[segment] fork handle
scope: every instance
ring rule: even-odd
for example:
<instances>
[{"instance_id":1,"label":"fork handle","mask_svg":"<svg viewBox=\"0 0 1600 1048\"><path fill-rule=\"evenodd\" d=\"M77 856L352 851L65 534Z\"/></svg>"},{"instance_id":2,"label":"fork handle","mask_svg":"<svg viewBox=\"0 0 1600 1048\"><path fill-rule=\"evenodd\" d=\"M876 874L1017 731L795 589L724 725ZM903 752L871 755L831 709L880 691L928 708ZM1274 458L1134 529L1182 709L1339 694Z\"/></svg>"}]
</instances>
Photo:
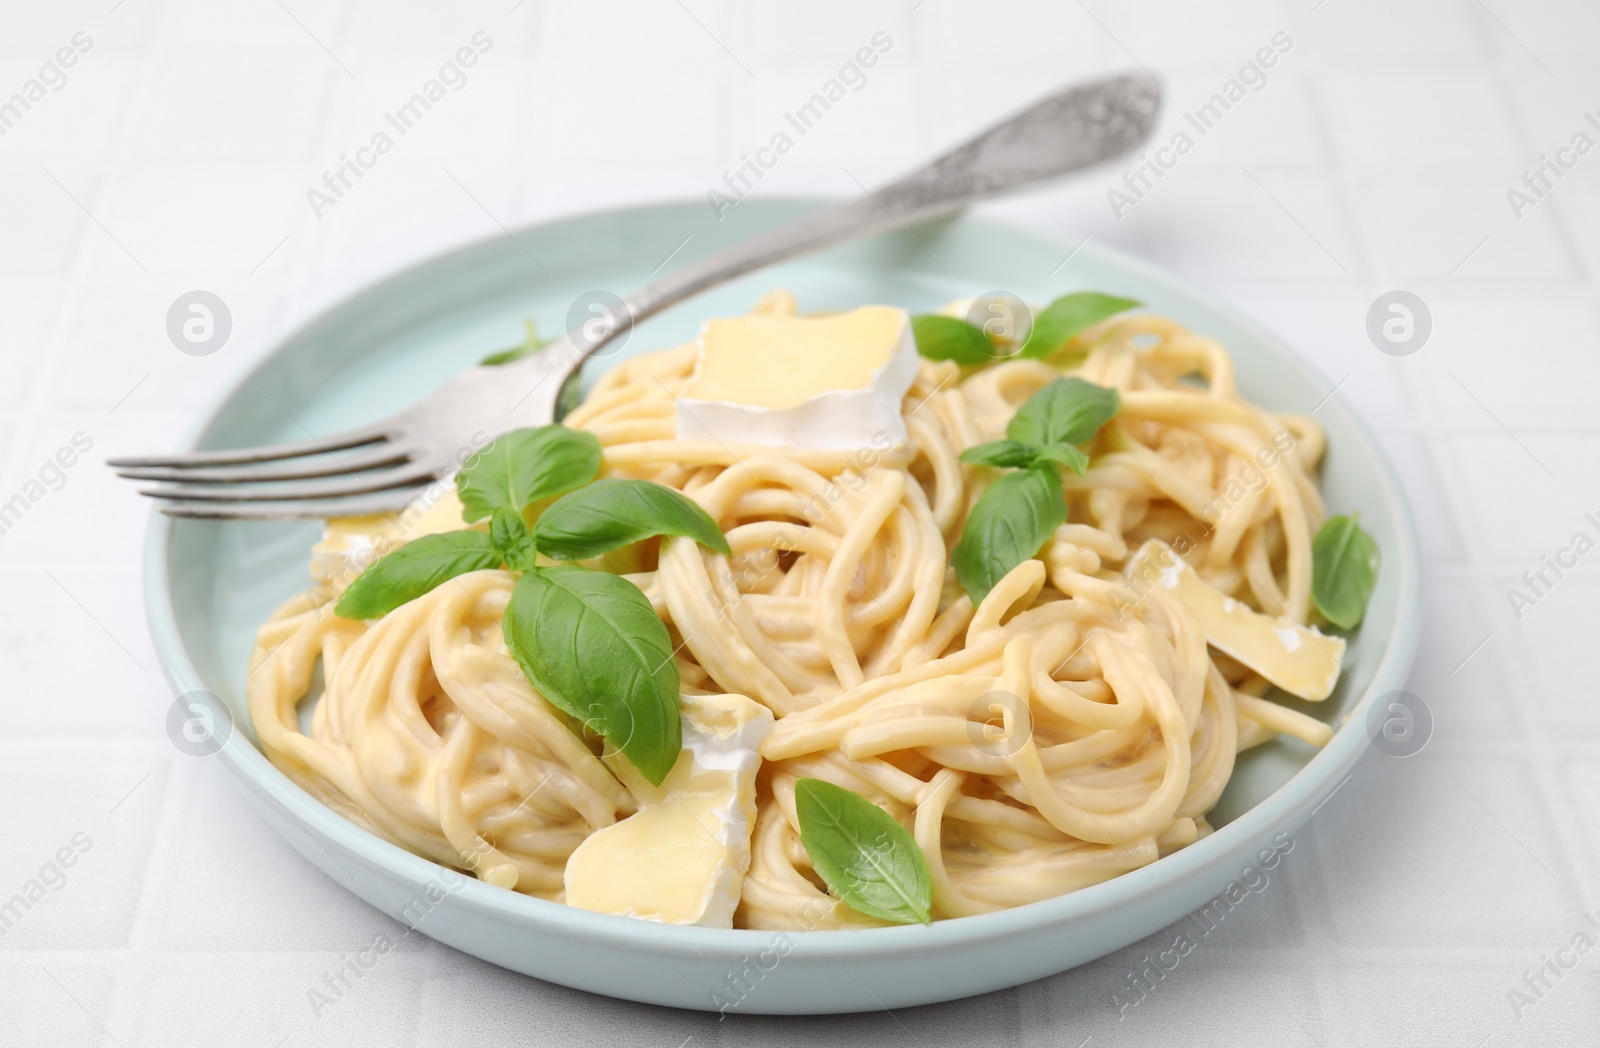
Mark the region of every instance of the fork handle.
<instances>
[{"instance_id":1,"label":"fork handle","mask_svg":"<svg viewBox=\"0 0 1600 1048\"><path fill-rule=\"evenodd\" d=\"M1126 153L1145 139L1153 126L1161 98L1160 86L1143 74L1123 74L1085 83L1050 95L901 178L858 199L822 209L688 265L624 298L621 315L601 317L592 327L551 344L551 354L569 358L572 368L638 323L702 291L768 265L835 244L952 212L972 202L1038 184Z\"/></svg>"}]
</instances>

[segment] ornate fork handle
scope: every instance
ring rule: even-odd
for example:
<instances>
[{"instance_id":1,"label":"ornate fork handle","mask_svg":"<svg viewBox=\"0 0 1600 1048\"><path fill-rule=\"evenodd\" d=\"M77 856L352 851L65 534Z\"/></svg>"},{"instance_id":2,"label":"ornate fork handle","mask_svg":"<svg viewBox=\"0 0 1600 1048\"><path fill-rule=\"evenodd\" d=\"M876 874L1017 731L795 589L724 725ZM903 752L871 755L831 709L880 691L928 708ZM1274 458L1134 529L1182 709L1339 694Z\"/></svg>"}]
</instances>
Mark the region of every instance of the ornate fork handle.
<instances>
[{"instance_id":1,"label":"ornate fork handle","mask_svg":"<svg viewBox=\"0 0 1600 1048\"><path fill-rule=\"evenodd\" d=\"M688 265L624 297L621 314L605 317L581 337L556 340L545 352L528 358L530 371L547 369L559 361L572 368L638 323L702 291L757 269L847 240L906 226L956 210L971 202L995 196L1113 158L1135 147L1148 133L1160 104L1160 86L1144 75L1122 75L1077 86L1046 97L901 178L857 199L817 211Z\"/></svg>"}]
</instances>

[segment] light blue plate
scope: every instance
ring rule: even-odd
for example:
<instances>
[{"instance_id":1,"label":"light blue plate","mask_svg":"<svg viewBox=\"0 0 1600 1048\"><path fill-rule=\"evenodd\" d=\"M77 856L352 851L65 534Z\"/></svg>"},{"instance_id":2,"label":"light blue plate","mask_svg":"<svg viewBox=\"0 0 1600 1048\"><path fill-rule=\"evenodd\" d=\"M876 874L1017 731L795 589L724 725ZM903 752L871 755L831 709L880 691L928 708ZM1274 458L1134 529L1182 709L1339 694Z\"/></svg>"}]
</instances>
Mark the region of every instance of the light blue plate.
<instances>
[{"instance_id":1,"label":"light blue plate","mask_svg":"<svg viewBox=\"0 0 1600 1048\"><path fill-rule=\"evenodd\" d=\"M1347 674L1328 702L1301 706L1340 727L1322 751L1284 740L1246 754L1215 813L1218 832L1142 870L1065 896L1008 911L918 927L781 933L673 927L570 909L453 874L355 826L318 803L273 768L256 747L245 711L244 670L254 631L276 605L304 587L314 525L215 524L152 518L146 560L148 614L156 647L175 693L208 692L235 726L218 752L246 785L250 804L307 859L368 903L460 950L539 978L616 997L681 1007L767 1013L846 1012L944 1001L1026 982L1094 959L1157 931L1219 894L1280 834L1294 831L1345 779L1369 744L1364 717L1378 696L1402 687L1416 647L1419 624L1418 546L1404 497L1371 434L1334 398L1317 412L1330 437L1323 486L1332 512L1358 511L1383 553L1383 568L1364 624L1348 650ZM807 201L745 201L717 222L703 202L669 204L578 217L478 243L406 270L352 297L291 335L202 418L190 447L217 448L293 439L352 426L404 407L491 350L516 343L526 315L548 333L564 327L569 305L586 290L624 292L643 283L688 236L674 260L678 265L817 206ZM954 298L1004 288L1036 303L1077 287L1124 294L1223 342L1233 353L1244 394L1272 408L1305 413L1325 398L1328 385L1275 339L1225 306L1131 258L1091 245L1069 254L1064 246L988 222L961 219L917 231L864 241L747 277L642 325L620 352L596 364L690 339L703 316L744 312L768 287L788 287L808 310L839 309L876 301L924 311ZM428 886L446 888L436 904Z\"/></svg>"}]
</instances>

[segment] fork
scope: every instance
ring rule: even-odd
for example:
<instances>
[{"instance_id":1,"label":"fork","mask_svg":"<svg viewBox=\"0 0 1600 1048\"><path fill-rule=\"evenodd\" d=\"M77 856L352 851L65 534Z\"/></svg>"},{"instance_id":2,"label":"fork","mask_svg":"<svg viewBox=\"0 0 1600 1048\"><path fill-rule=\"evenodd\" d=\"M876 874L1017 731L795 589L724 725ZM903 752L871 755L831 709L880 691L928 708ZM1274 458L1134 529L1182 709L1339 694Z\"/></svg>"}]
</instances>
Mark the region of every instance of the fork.
<instances>
[{"instance_id":1,"label":"fork","mask_svg":"<svg viewBox=\"0 0 1600 1048\"><path fill-rule=\"evenodd\" d=\"M691 264L620 300L621 304L526 356L496 365L470 368L406 411L365 426L307 440L260 447L107 460L121 477L162 482L140 493L168 501L161 510L171 516L212 519L318 519L399 510L457 467L489 434L559 421L576 397L578 373L583 361L638 323L695 294L765 266L850 239L899 228L956 211L968 203L1037 184L1128 152L1148 137L1160 105L1161 87L1147 75L1123 74L1090 81L1047 96L896 181L849 202L827 207Z\"/></svg>"}]
</instances>

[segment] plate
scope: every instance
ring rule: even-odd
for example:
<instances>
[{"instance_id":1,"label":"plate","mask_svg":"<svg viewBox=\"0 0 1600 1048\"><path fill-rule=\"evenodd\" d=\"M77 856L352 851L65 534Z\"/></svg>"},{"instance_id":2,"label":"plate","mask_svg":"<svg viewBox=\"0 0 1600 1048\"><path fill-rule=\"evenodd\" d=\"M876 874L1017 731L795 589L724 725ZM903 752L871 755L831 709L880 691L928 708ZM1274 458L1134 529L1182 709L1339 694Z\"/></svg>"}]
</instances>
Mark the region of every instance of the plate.
<instances>
[{"instance_id":1,"label":"plate","mask_svg":"<svg viewBox=\"0 0 1600 1048\"><path fill-rule=\"evenodd\" d=\"M317 525L266 523L222 524L152 517L145 562L148 615L157 652L176 695L175 721L196 702L217 725L208 746L241 780L248 803L303 856L363 900L436 940L512 970L586 991L682 1008L767 1013L850 1012L945 1001L1027 982L1095 959L1151 934L1250 879L1264 849L1288 847L1297 828L1343 783L1368 746L1367 713L1382 695L1401 689L1415 651L1419 625L1419 560L1413 524L1400 487L1371 434L1329 391L1329 383L1270 335L1214 299L1134 259L1091 244L1077 249L979 219L964 217L851 244L752 275L710 292L640 326L622 347L590 365L596 372L631 354L692 339L702 316L742 313L769 287L788 287L807 310L840 309L878 300L922 311L958 297L1003 289L1038 302L1079 287L1125 294L1225 344L1233 354L1244 394L1273 409L1316 413L1329 435L1323 490L1331 512L1359 511L1385 558L1364 624L1349 646L1346 675L1329 701L1297 706L1338 726L1321 751L1283 739L1245 753L1214 814L1217 832L1149 866L1068 895L1010 910L921 926L860 930L728 930L670 926L583 911L489 886L405 851L332 813L272 767L257 747L245 711L246 662L255 630L275 606L307 584L306 559ZM647 282L669 257L679 265L820 205L808 200L744 201L717 220L703 200L582 215L478 242L409 268L344 300L285 339L204 413L187 446L213 448L281 441L346 428L405 407L492 349L516 343L526 315L547 332L564 329L572 303L590 291L624 292Z\"/></svg>"}]
</instances>

